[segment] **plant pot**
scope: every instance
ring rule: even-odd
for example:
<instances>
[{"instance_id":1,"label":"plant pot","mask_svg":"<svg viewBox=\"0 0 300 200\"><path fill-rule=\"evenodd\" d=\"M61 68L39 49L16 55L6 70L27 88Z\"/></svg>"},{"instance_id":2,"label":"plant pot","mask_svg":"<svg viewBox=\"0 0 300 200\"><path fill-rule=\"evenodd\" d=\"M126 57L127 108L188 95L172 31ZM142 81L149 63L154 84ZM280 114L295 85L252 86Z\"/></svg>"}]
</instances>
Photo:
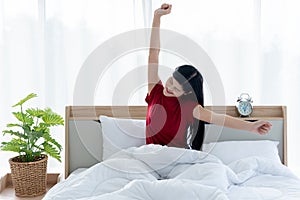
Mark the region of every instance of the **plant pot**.
<instances>
[{"instance_id":1,"label":"plant pot","mask_svg":"<svg viewBox=\"0 0 300 200\"><path fill-rule=\"evenodd\" d=\"M39 196L45 193L46 192L47 180L47 162L48 158L47 155L42 154L37 161L31 162L20 162L20 157L18 156L15 157L10 159L9 160L11 171L12 180L15 191L16 196L21 197L32 197Z\"/></svg>"}]
</instances>

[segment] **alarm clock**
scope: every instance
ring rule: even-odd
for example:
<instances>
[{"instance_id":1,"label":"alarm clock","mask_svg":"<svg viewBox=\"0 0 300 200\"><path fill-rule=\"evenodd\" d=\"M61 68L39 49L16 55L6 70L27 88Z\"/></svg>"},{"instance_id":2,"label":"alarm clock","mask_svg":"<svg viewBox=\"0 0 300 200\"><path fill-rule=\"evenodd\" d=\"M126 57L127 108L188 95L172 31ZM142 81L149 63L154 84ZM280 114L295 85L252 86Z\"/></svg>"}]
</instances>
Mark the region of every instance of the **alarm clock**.
<instances>
[{"instance_id":1,"label":"alarm clock","mask_svg":"<svg viewBox=\"0 0 300 200\"><path fill-rule=\"evenodd\" d=\"M241 97L238 97L236 106L237 110L241 117L245 117L250 116L250 114L253 112L253 108L252 103L253 103L252 99L249 94L245 93L243 93L239 96Z\"/></svg>"}]
</instances>

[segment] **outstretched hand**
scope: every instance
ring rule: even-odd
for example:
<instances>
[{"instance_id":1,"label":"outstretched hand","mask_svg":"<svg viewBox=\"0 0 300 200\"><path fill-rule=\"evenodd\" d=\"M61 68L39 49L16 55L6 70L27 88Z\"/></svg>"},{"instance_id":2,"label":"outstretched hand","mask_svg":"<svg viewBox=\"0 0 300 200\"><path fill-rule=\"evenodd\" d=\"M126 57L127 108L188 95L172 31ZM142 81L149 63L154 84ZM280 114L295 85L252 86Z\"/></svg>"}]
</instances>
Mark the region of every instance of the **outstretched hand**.
<instances>
[{"instance_id":1,"label":"outstretched hand","mask_svg":"<svg viewBox=\"0 0 300 200\"><path fill-rule=\"evenodd\" d=\"M252 128L251 132L257 133L262 135L267 134L270 130L272 126L272 124L268 122L264 121L255 121L257 122L253 122Z\"/></svg>"},{"instance_id":2,"label":"outstretched hand","mask_svg":"<svg viewBox=\"0 0 300 200\"><path fill-rule=\"evenodd\" d=\"M169 4L163 3L165 4L162 4L160 8L156 9L154 13L155 15L160 16L166 15L171 13L172 6L173 5Z\"/></svg>"}]
</instances>

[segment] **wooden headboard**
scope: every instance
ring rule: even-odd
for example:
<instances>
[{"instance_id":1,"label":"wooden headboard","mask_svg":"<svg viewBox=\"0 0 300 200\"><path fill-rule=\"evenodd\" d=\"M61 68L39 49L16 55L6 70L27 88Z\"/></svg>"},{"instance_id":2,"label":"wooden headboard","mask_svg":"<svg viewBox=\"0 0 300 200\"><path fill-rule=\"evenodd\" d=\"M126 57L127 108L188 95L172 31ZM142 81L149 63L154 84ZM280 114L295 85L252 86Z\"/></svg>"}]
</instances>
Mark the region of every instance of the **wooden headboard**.
<instances>
[{"instance_id":1,"label":"wooden headboard","mask_svg":"<svg viewBox=\"0 0 300 200\"><path fill-rule=\"evenodd\" d=\"M65 116L65 178L77 168L86 168L102 161L102 142L101 123L99 123L99 116L102 115L119 118L145 119L147 107L145 106L67 106ZM227 128L209 124L207 125L204 143L208 143L213 141L252 140L270 140L279 141L279 155L283 164L287 165L287 135L286 106L255 106L251 117L240 119L251 120L263 119L271 122L273 126L269 134L263 136L244 131ZM206 106L206 108L212 110L217 113L221 113L230 115L237 118L238 116L235 106ZM243 134L238 133L243 132Z\"/></svg>"}]
</instances>

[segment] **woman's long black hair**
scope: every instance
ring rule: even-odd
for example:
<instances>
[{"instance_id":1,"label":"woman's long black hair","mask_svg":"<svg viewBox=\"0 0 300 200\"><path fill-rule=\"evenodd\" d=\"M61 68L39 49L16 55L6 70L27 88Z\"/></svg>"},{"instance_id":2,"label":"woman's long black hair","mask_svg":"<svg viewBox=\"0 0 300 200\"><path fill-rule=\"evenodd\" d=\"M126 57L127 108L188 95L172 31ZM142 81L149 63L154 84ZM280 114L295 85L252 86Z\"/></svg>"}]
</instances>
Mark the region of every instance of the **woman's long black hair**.
<instances>
[{"instance_id":1,"label":"woman's long black hair","mask_svg":"<svg viewBox=\"0 0 300 200\"><path fill-rule=\"evenodd\" d=\"M179 83L182 87L184 91L186 94L183 95L179 98L183 100L187 99L197 101L200 105L204 107L203 86L203 78L200 72L194 67L190 65L183 65L178 67L177 67L175 71L173 72L173 76ZM192 134L192 141L191 145L192 149L200 150L202 146L204 138L205 126L205 122L204 122L200 120L194 119L194 123L191 124L189 128L190 134Z\"/></svg>"}]
</instances>

